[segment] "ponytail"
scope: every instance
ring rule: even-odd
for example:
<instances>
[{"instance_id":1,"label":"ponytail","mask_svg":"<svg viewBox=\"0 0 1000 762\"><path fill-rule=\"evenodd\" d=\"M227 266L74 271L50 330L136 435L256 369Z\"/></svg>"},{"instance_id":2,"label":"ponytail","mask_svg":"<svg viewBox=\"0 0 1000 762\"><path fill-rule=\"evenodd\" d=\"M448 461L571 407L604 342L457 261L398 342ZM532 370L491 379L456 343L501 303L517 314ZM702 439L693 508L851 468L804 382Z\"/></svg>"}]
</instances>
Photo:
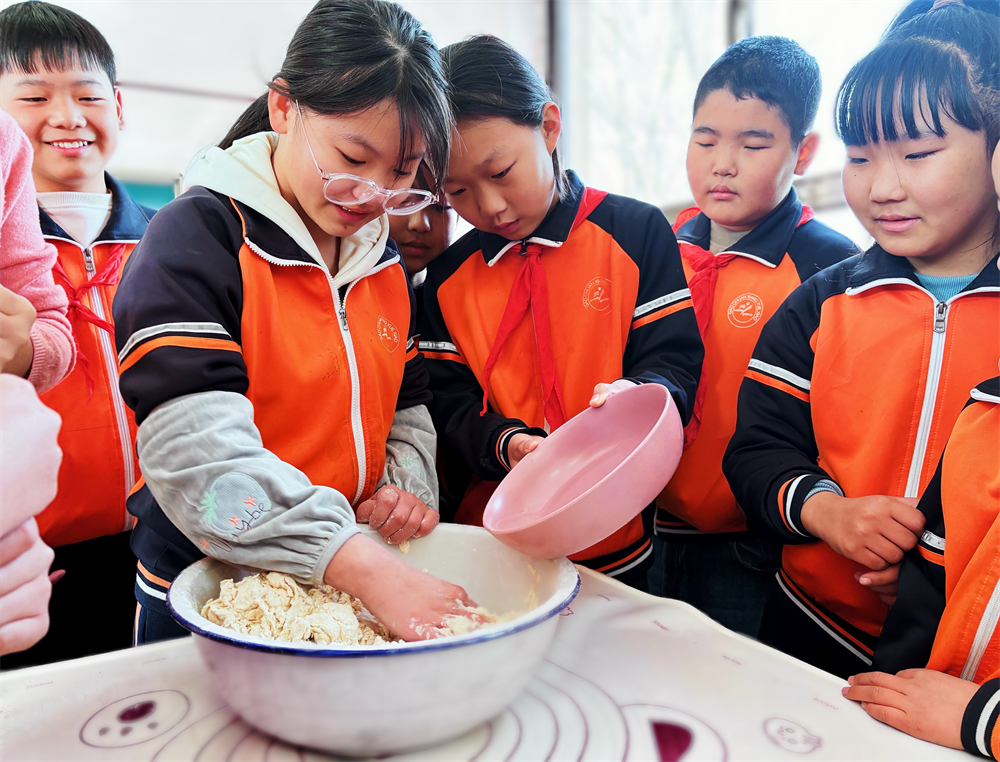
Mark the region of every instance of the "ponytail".
<instances>
[{"instance_id":1,"label":"ponytail","mask_svg":"<svg viewBox=\"0 0 1000 762\"><path fill-rule=\"evenodd\" d=\"M236 141L257 133L271 130L268 103L268 94L264 94L258 98L245 110L233 125L218 146L224 150L228 149Z\"/></svg>"},{"instance_id":2,"label":"ponytail","mask_svg":"<svg viewBox=\"0 0 1000 762\"><path fill-rule=\"evenodd\" d=\"M414 17L396 4L382 0L319 0L302 21L288 46L282 67L269 84L269 88L297 102L303 110L322 115L339 116L361 112L389 100L397 107L401 139L398 160L401 165L420 139L426 145L425 162L432 173L435 191L439 190L447 165L452 124L440 54L429 35ZM266 94L257 99L239 118L219 145L224 150L240 139L271 128Z\"/></svg>"}]
</instances>

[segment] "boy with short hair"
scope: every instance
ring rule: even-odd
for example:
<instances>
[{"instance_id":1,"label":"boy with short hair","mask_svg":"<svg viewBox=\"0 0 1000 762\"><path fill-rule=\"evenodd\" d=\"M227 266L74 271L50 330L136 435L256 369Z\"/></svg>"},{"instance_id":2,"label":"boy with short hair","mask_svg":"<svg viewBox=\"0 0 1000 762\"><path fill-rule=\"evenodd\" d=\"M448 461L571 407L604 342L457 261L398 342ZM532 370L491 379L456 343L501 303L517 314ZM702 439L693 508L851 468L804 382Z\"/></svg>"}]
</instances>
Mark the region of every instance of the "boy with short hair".
<instances>
[{"instance_id":1,"label":"boy with short hair","mask_svg":"<svg viewBox=\"0 0 1000 762\"><path fill-rule=\"evenodd\" d=\"M738 390L761 328L788 294L808 277L858 251L852 242L813 218L812 210L802 205L792 187L793 177L804 174L815 154L820 138L811 130L822 91L818 63L796 43L780 36L747 38L730 47L706 72L697 89L687 163L689 183L698 206L681 212L674 225L706 354L692 418L685 431L685 453L673 478L658 498L654 540L656 560L649 574L651 592L691 603L725 626L756 637L780 549L747 531L745 519L721 470L722 457L735 427Z\"/></svg>"},{"instance_id":2,"label":"boy with short hair","mask_svg":"<svg viewBox=\"0 0 1000 762\"><path fill-rule=\"evenodd\" d=\"M122 268L154 212L138 205L104 169L115 150L122 123L122 96L115 86L115 57L106 40L94 26L72 11L43 2L21 2L0 11L0 107L14 118L31 141L34 152L33 177L36 186L43 234L59 251L53 275L69 296L69 315L78 347L78 366L62 384L42 396L43 402L61 415L63 423L58 442L63 452L58 496L37 519L43 539L57 551L52 568L68 572L52 592L50 633L36 646L20 655L4 657L4 668L68 659L129 646L135 609L133 586L135 561L128 544L133 521L124 504L139 475L134 446L134 419L120 396L110 308ZM101 623L99 627L79 627L82 621Z\"/></svg>"}]
</instances>

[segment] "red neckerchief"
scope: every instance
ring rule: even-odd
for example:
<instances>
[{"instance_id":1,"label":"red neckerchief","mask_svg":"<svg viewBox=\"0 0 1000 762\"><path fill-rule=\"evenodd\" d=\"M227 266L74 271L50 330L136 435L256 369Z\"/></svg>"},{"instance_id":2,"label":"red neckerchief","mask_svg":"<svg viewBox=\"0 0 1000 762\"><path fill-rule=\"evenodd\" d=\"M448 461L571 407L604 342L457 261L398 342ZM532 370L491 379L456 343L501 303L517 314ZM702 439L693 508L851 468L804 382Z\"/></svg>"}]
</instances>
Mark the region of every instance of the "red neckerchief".
<instances>
[{"instance_id":1,"label":"red neckerchief","mask_svg":"<svg viewBox=\"0 0 1000 762\"><path fill-rule=\"evenodd\" d=\"M701 337L707 336L707 331L711 316L719 269L724 267L739 255L726 253L716 254L690 246L686 246L681 249L683 259L688 262L694 272L688 283ZM699 432L706 388L705 377L705 369L703 364L691 420L685 432L685 449L691 445ZM698 209L694 208L681 213L675 224L675 230L699 213ZM809 206L803 206L801 215L796 227L800 226L814 218L814 212Z\"/></svg>"},{"instance_id":2,"label":"red neckerchief","mask_svg":"<svg viewBox=\"0 0 1000 762\"><path fill-rule=\"evenodd\" d=\"M109 257L102 268L94 274L94 276L77 287L73 286L61 262L57 259L53 267L53 276L66 293L69 303L68 312L71 317L75 314L77 318L109 333L114 341L114 327L112 323L101 318L82 302L81 295L88 289L99 286L114 286L119 282L122 261L127 247L123 244L116 244L111 247ZM89 372L89 362L76 340L76 361L84 373L89 394L92 396L95 386L93 379Z\"/></svg>"},{"instance_id":3,"label":"red neckerchief","mask_svg":"<svg viewBox=\"0 0 1000 762\"><path fill-rule=\"evenodd\" d=\"M547 247L537 243L528 243L524 241L522 245L523 264L515 277L493 346L484 367L482 383L483 391L483 408L480 415L486 415L488 400L488 382L493 369L511 332L520 324L530 308L535 329L536 342L542 383L544 417L553 432L567 420L566 410L559 383L556 364L551 345L546 278L544 267L540 259ZM580 225L606 196L607 192L586 188L569 234Z\"/></svg>"}]
</instances>

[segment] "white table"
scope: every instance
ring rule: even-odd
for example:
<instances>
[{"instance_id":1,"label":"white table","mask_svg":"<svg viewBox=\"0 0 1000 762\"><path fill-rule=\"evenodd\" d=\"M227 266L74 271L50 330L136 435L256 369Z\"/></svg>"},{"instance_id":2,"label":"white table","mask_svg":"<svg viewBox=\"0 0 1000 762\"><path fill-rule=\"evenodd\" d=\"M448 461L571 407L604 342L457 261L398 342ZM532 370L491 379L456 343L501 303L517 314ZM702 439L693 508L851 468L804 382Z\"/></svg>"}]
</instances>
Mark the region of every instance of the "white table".
<instances>
[{"instance_id":1,"label":"white table","mask_svg":"<svg viewBox=\"0 0 1000 762\"><path fill-rule=\"evenodd\" d=\"M561 618L555 642L525 694L491 722L448 744L395 759L434 762L578 760L968 760L970 755L921 742L878 723L840 695L843 681L720 627L690 606L640 593L584 568L582 592ZM95 760L279 762L328 759L324 755L284 745L247 727L216 694L190 638L10 673L0 676L0 760ZM118 718L125 708L132 707L129 723Z\"/></svg>"}]
</instances>

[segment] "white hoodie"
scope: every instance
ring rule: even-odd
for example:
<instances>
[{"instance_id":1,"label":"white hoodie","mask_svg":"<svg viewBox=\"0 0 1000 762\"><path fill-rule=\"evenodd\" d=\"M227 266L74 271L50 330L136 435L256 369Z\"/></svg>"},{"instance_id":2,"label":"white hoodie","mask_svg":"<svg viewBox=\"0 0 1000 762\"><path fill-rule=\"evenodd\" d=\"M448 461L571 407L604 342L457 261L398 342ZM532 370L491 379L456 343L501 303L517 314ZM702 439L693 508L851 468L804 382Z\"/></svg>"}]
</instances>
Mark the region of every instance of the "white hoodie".
<instances>
[{"instance_id":1,"label":"white hoodie","mask_svg":"<svg viewBox=\"0 0 1000 762\"><path fill-rule=\"evenodd\" d=\"M263 132L238 140L227 151L214 146L204 149L189 164L182 181L183 190L198 186L229 196L263 214L278 225L307 253L319 264L326 267L316 244L299 214L281 195L271 160L280 138L276 132ZM340 265L337 272L333 273L334 285L339 288L352 282L373 268L382 256L389 236L388 217L384 215L368 223L351 236L341 239Z\"/></svg>"}]
</instances>

